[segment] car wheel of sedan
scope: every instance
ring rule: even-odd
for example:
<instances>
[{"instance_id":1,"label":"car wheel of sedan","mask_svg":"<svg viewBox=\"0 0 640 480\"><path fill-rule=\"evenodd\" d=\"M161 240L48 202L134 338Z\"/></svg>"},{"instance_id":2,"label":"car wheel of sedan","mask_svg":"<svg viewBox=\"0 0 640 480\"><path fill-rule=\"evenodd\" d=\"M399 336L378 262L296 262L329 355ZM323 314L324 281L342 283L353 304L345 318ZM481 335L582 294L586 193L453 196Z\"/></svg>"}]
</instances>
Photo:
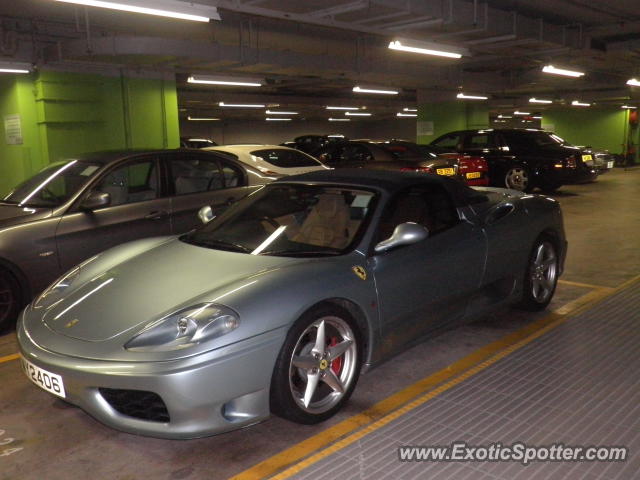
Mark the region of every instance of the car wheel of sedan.
<instances>
[{"instance_id":1,"label":"car wheel of sedan","mask_svg":"<svg viewBox=\"0 0 640 480\"><path fill-rule=\"evenodd\" d=\"M532 311L542 310L548 305L555 291L557 283L559 267L557 251L554 243L547 238L541 237L533 247L523 285L523 295L519 306L524 309Z\"/></svg>"},{"instance_id":2,"label":"car wheel of sedan","mask_svg":"<svg viewBox=\"0 0 640 480\"><path fill-rule=\"evenodd\" d=\"M18 283L11 273L0 269L0 332L10 325L9 324L13 322L19 313L21 297Z\"/></svg>"},{"instance_id":3,"label":"car wheel of sedan","mask_svg":"<svg viewBox=\"0 0 640 480\"><path fill-rule=\"evenodd\" d=\"M514 166L507 171L505 175L505 184L506 188L512 189L524 192L531 191L531 183L530 174L527 168L520 166Z\"/></svg>"},{"instance_id":4,"label":"car wheel of sedan","mask_svg":"<svg viewBox=\"0 0 640 480\"><path fill-rule=\"evenodd\" d=\"M322 306L307 312L297 321L289 332L276 362L271 384L271 410L277 415L299 423L312 424L326 420L336 413L349 398L358 380L361 364L361 346L360 335L355 323L347 311L338 307L326 307Z\"/></svg>"}]
</instances>

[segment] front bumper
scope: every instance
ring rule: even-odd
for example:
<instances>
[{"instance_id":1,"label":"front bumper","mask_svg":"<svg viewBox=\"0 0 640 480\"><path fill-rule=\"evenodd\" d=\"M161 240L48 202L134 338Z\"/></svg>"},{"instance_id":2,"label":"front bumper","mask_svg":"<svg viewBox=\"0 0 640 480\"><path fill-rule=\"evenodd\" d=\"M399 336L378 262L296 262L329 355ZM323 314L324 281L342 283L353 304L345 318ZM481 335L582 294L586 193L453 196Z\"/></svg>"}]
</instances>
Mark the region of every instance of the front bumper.
<instances>
[{"instance_id":1,"label":"front bumper","mask_svg":"<svg viewBox=\"0 0 640 480\"><path fill-rule=\"evenodd\" d=\"M67 401L78 406L104 424L126 432L164 438L185 439L217 434L247 426L266 419L269 415L269 389L275 360L286 335L283 330L272 331L226 347L194 357L162 362L123 362L90 360L53 353L34 343L25 331L21 320L17 332L20 351L23 357L32 364L63 377ZM158 395L166 406L170 421L151 421L123 414L110 401L109 395L103 395L99 389L146 391Z\"/></svg>"}]
</instances>

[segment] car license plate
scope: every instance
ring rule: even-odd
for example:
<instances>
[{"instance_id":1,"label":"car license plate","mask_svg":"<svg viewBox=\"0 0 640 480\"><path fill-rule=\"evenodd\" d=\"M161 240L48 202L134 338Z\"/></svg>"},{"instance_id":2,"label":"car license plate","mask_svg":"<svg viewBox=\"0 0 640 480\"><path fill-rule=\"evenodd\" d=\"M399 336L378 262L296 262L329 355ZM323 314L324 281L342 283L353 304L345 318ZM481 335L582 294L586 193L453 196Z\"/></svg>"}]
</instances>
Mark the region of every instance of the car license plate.
<instances>
[{"instance_id":1,"label":"car license plate","mask_svg":"<svg viewBox=\"0 0 640 480\"><path fill-rule=\"evenodd\" d=\"M465 174L467 179L472 179L479 178L481 177L481 173L479 172L470 172Z\"/></svg>"},{"instance_id":2,"label":"car license plate","mask_svg":"<svg viewBox=\"0 0 640 480\"><path fill-rule=\"evenodd\" d=\"M63 380L61 376L40 368L27 361L26 359L22 358L22 366L28 378L34 383L43 389L59 397L66 398Z\"/></svg>"},{"instance_id":3,"label":"car license plate","mask_svg":"<svg viewBox=\"0 0 640 480\"><path fill-rule=\"evenodd\" d=\"M586 162L587 161L591 161L592 159L592 155L588 154L584 154L586 155L582 155L582 160Z\"/></svg>"},{"instance_id":4,"label":"car license plate","mask_svg":"<svg viewBox=\"0 0 640 480\"><path fill-rule=\"evenodd\" d=\"M435 170L438 175L442 175L451 176L455 174L455 172L454 168L439 168Z\"/></svg>"},{"instance_id":5,"label":"car license plate","mask_svg":"<svg viewBox=\"0 0 640 480\"><path fill-rule=\"evenodd\" d=\"M607 168L610 169L614 168L614 161L611 161L607 162Z\"/></svg>"}]
</instances>

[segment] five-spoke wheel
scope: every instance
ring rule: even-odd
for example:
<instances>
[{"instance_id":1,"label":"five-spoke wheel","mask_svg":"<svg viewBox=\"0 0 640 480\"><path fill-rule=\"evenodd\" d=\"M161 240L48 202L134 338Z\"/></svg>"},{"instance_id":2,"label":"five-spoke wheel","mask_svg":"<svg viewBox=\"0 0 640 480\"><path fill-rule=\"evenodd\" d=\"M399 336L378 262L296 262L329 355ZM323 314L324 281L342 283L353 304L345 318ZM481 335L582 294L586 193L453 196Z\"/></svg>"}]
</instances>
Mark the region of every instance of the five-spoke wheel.
<instances>
[{"instance_id":1,"label":"five-spoke wheel","mask_svg":"<svg viewBox=\"0 0 640 480\"><path fill-rule=\"evenodd\" d=\"M300 423L315 423L325 420L338 411L351 394L359 376L360 366L360 348L359 333L355 324L347 312L337 307L320 307L302 316L290 331L278 358L272 380L271 397L272 409L276 414Z\"/></svg>"},{"instance_id":2,"label":"five-spoke wheel","mask_svg":"<svg viewBox=\"0 0 640 480\"><path fill-rule=\"evenodd\" d=\"M506 188L512 189L524 192L531 190L531 184L529 171L523 166L514 166L507 171L505 175L505 184Z\"/></svg>"},{"instance_id":3,"label":"five-spoke wheel","mask_svg":"<svg viewBox=\"0 0 640 480\"><path fill-rule=\"evenodd\" d=\"M549 303L554 293L557 283L559 269L559 265L556 248L554 244L550 239L544 238L540 238L535 243L531 254L527 271L525 275L522 300L520 305L524 308L530 310L540 310L546 307Z\"/></svg>"}]
</instances>

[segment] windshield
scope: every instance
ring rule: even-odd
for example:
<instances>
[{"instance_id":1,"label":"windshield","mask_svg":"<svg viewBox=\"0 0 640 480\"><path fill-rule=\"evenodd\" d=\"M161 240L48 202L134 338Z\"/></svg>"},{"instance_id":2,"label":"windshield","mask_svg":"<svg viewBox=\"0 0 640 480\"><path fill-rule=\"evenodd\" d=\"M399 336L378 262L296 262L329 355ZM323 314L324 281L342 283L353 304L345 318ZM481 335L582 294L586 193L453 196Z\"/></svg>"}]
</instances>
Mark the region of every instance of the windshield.
<instances>
[{"instance_id":1,"label":"windshield","mask_svg":"<svg viewBox=\"0 0 640 480\"><path fill-rule=\"evenodd\" d=\"M255 157L257 157L274 166L284 168L309 167L317 167L320 165L318 161L306 154L297 150L281 149L263 149L252 151L250 154Z\"/></svg>"},{"instance_id":2,"label":"windshield","mask_svg":"<svg viewBox=\"0 0 640 480\"><path fill-rule=\"evenodd\" d=\"M553 146L563 145L570 146L564 140L556 135L541 131L512 131L502 133L514 146L524 148L533 148Z\"/></svg>"},{"instance_id":3,"label":"windshield","mask_svg":"<svg viewBox=\"0 0 640 480\"><path fill-rule=\"evenodd\" d=\"M181 241L208 248L234 251L256 255L301 256L316 256L337 255L347 252L359 237L372 210L374 193L343 187L334 187L311 185L270 185L239 202L222 215L196 230L181 237Z\"/></svg>"},{"instance_id":4,"label":"windshield","mask_svg":"<svg viewBox=\"0 0 640 480\"><path fill-rule=\"evenodd\" d=\"M53 163L42 170L13 189L3 200L3 202L34 207L55 207L61 205L79 191L100 168L100 164L76 160Z\"/></svg>"},{"instance_id":5,"label":"windshield","mask_svg":"<svg viewBox=\"0 0 640 480\"><path fill-rule=\"evenodd\" d=\"M403 160L410 160L419 161L437 158L433 148L425 145L412 144L408 142L406 143L379 143L378 145L392 154L395 158Z\"/></svg>"}]
</instances>

